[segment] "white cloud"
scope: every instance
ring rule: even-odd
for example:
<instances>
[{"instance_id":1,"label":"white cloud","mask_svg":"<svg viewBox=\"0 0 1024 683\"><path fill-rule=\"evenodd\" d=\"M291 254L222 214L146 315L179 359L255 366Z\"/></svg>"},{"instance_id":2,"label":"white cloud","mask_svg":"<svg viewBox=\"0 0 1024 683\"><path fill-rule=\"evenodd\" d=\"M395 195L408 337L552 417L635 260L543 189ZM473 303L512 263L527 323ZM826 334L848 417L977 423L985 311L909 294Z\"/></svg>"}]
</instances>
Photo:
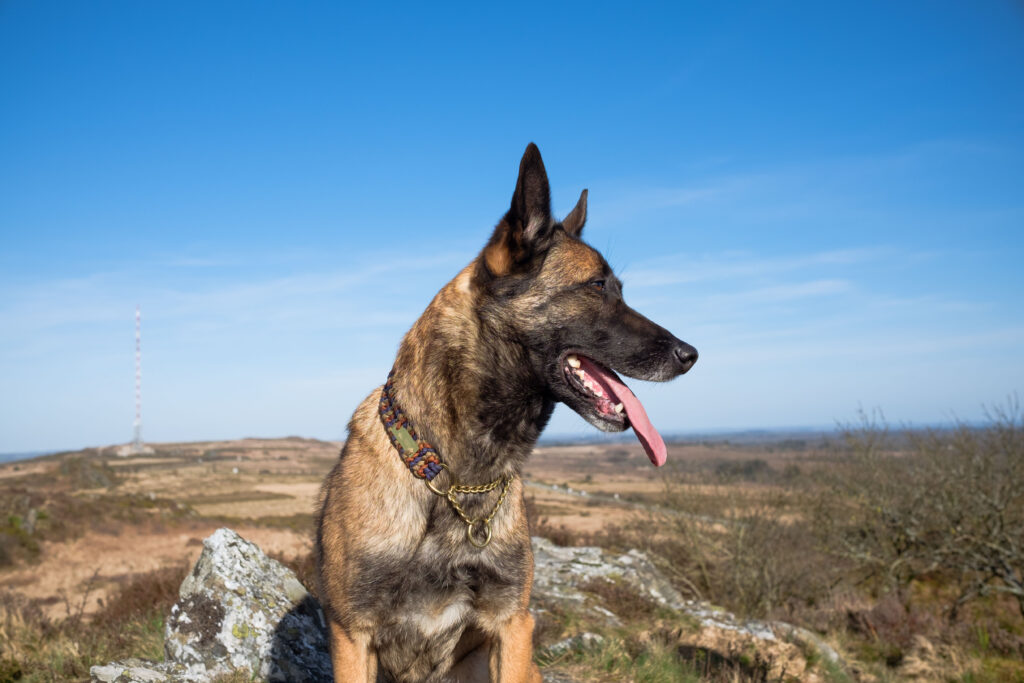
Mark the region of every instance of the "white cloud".
<instances>
[{"instance_id":1,"label":"white cloud","mask_svg":"<svg viewBox=\"0 0 1024 683\"><path fill-rule=\"evenodd\" d=\"M655 287L690 283L748 279L758 277L777 276L818 267L851 265L879 260L894 253L892 248L874 247L824 251L804 255L769 257L740 253L732 253L698 256L682 253L642 261L635 266L624 270L620 275L630 288Z\"/></svg>"}]
</instances>

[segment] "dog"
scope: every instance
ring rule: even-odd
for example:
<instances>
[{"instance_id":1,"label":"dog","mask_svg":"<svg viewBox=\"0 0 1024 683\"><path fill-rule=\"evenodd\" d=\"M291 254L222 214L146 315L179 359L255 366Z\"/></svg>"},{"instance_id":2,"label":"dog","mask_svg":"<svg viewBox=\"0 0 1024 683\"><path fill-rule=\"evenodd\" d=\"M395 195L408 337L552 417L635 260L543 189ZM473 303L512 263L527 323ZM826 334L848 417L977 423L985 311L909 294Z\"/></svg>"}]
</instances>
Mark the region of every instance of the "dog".
<instances>
[{"instance_id":1,"label":"dog","mask_svg":"<svg viewBox=\"0 0 1024 683\"><path fill-rule=\"evenodd\" d=\"M523 155L510 207L477 257L438 293L401 342L388 382L360 403L349 423L346 442L321 491L316 547L320 600L327 620L335 682L483 682L510 683L540 682L540 672L532 660L532 621L528 606L534 568L520 472L558 402L563 402L600 430L616 432L632 426L654 466L664 464L667 449L637 400L615 372L643 380L666 381L688 371L698 359L696 349L625 305L621 284L603 257L580 239L587 213L587 189L574 208L560 223L551 217L548 177L538 148L531 142Z\"/></svg>"}]
</instances>

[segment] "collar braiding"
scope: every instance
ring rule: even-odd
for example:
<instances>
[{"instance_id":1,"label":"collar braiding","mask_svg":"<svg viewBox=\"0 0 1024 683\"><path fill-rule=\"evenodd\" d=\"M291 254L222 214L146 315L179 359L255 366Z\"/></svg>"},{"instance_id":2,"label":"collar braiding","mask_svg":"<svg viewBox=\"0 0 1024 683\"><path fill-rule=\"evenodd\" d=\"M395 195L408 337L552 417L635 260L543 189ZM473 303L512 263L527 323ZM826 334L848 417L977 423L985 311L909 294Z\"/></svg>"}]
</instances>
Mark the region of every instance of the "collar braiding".
<instances>
[{"instance_id":1,"label":"collar braiding","mask_svg":"<svg viewBox=\"0 0 1024 683\"><path fill-rule=\"evenodd\" d=\"M513 479L512 475L504 475L487 484L479 485L461 485L456 476L441 459L435 448L419 437L411 421L398 405L393 396L393 384L394 370L392 369L383 388L379 405L379 414L390 441L414 476L425 480L431 492L448 500L449 504L467 526L466 533L468 541L477 548L484 548L491 540L491 522L507 495ZM485 494L495 489L503 484L499 499L488 515L470 519L456 498L458 494ZM432 481L442 470L448 473L450 480L448 490L440 490L433 485Z\"/></svg>"},{"instance_id":2,"label":"collar braiding","mask_svg":"<svg viewBox=\"0 0 1024 683\"><path fill-rule=\"evenodd\" d=\"M419 438L412 423L398 405L393 396L393 381L394 371L392 369L383 388L379 405L379 414L390 441L414 476L431 482L441 472L443 464L436 450L428 443Z\"/></svg>"}]
</instances>

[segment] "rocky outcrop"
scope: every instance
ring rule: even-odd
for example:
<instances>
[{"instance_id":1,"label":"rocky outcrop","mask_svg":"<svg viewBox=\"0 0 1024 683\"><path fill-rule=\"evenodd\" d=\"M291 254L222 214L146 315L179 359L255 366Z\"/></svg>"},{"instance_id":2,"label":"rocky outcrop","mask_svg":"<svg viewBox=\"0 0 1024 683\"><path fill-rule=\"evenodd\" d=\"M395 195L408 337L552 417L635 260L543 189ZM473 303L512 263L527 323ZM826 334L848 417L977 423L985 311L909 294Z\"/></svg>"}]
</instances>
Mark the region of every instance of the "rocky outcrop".
<instances>
[{"instance_id":1,"label":"rocky outcrop","mask_svg":"<svg viewBox=\"0 0 1024 683\"><path fill-rule=\"evenodd\" d=\"M179 599L166 622L165 661L156 663L131 660L91 668L92 681L107 683L182 681L208 681L222 675L246 671L252 680L311 682L332 681L324 618L319 605L290 571L229 529L221 529L205 540L202 554L181 587ZM652 623L651 638L670 639L682 656L701 652L700 657L754 663L762 676L815 680L807 662L822 658L839 664L839 656L812 633L787 624L744 620L707 605L684 600L644 553L635 550L618 555L592 547L563 548L541 538L534 538L535 570L531 609L539 617L549 610L571 611L582 616L580 621L613 628L621 623L620 617L593 592L594 580L625 587L641 599L684 618L688 626L680 629L677 618L669 627ZM566 637L543 651L548 658L557 658L571 651L602 647L603 637L585 632ZM564 681L555 671L545 679Z\"/></svg>"},{"instance_id":2,"label":"rocky outcrop","mask_svg":"<svg viewBox=\"0 0 1024 683\"><path fill-rule=\"evenodd\" d=\"M785 623L741 619L726 611L701 602L685 600L643 552L634 549L619 555L594 547L562 547L542 538L534 538L535 571L531 608L537 614L551 607L562 608L567 604L573 605L576 612L611 626L620 625L619 617L596 599L590 590L595 580L604 580L625 585L641 599L649 600L658 606L670 609L691 621L693 628L668 628L649 635L661 641L670 640L681 655L716 658L723 663L735 662L740 669L755 669L748 672L771 680L788 678L813 680L817 677L809 670L808 661L823 659L836 666L842 666L839 654L816 635L805 629ZM595 647L594 634L583 633L550 646L545 653L550 655Z\"/></svg>"},{"instance_id":3,"label":"rocky outcrop","mask_svg":"<svg viewBox=\"0 0 1024 683\"><path fill-rule=\"evenodd\" d=\"M535 569L532 597L535 609L540 605L551 603L574 603L603 617L612 624L618 624L618 618L601 605L594 605L584 588L595 579L601 579L624 582L639 594L653 600L658 605L681 610L688 604L641 550L632 550L619 556L596 547L561 547L544 538L533 537Z\"/></svg>"},{"instance_id":4,"label":"rocky outcrop","mask_svg":"<svg viewBox=\"0 0 1024 683\"><path fill-rule=\"evenodd\" d=\"M247 670L254 680L307 682L332 681L324 618L319 606L291 571L230 530L221 528L204 541L204 548L194 568L182 583L178 601L172 608L165 629L165 661L160 663L129 661L91 668L93 681L125 683L137 681L208 681L220 675Z\"/></svg>"}]
</instances>

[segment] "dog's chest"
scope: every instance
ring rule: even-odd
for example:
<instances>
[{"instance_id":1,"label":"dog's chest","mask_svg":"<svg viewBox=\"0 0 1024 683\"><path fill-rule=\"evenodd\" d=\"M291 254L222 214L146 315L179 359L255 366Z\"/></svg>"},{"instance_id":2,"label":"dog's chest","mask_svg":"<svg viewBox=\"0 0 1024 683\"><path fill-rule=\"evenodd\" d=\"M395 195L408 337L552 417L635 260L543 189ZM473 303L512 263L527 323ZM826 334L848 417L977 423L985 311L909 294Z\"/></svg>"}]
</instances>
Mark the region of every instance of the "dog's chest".
<instances>
[{"instance_id":1,"label":"dog's chest","mask_svg":"<svg viewBox=\"0 0 1024 683\"><path fill-rule=\"evenodd\" d=\"M447 596L439 595L434 599L410 605L401 618L405 623L415 628L422 637L430 639L450 631L456 624L465 624L472 611L472 601L469 595L462 592Z\"/></svg>"},{"instance_id":2,"label":"dog's chest","mask_svg":"<svg viewBox=\"0 0 1024 683\"><path fill-rule=\"evenodd\" d=\"M410 673L408 680L428 680L432 673L447 670L457 645L467 628L485 632L507 619L522 603L527 580L524 569L530 562L528 537L497 540L483 550L474 548L465 541L464 532L454 526L440 525L410 552L402 553L393 550L364 556L357 561L351 606L359 615L375 623L373 643L384 671ZM407 680L402 675L394 680Z\"/></svg>"},{"instance_id":3,"label":"dog's chest","mask_svg":"<svg viewBox=\"0 0 1024 683\"><path fill-rule=\"evenodd\" d=\"M432 568L414 561L407 566L418 577L401 580L394 578L388 587L386 582L379 584L378 604L388 606L378 613L382 617L375 632L373 644L383 671L390 673L396 681L432 681L450 668L453 663L453 654L468 629L476 629L516 609L513 594L500 589L505 581L495 581L488 571L476 565L436 566Z\"/></svg>"},{"instance_id":4,"label":"dog's chest","mask_svg":"<svg viewBox=\"0 0 1024 683\"><path fill-rule=\"evenodd\" d=\"M455 558L425 544L411 557L397 557L389 554L361 558L353 608L373 613L377 620L394 621L406 624L427 636L446 630L453 624L466 622L468 618L481 611L488 613L488 618L500 618L501 614L513 611L525 589L525 577L519 569L520 562L499 562L511 553L492 554L482 551L458 552ZM470 555L469 559L461 559L458 555Z\"/></svg>"}]
</instances>

